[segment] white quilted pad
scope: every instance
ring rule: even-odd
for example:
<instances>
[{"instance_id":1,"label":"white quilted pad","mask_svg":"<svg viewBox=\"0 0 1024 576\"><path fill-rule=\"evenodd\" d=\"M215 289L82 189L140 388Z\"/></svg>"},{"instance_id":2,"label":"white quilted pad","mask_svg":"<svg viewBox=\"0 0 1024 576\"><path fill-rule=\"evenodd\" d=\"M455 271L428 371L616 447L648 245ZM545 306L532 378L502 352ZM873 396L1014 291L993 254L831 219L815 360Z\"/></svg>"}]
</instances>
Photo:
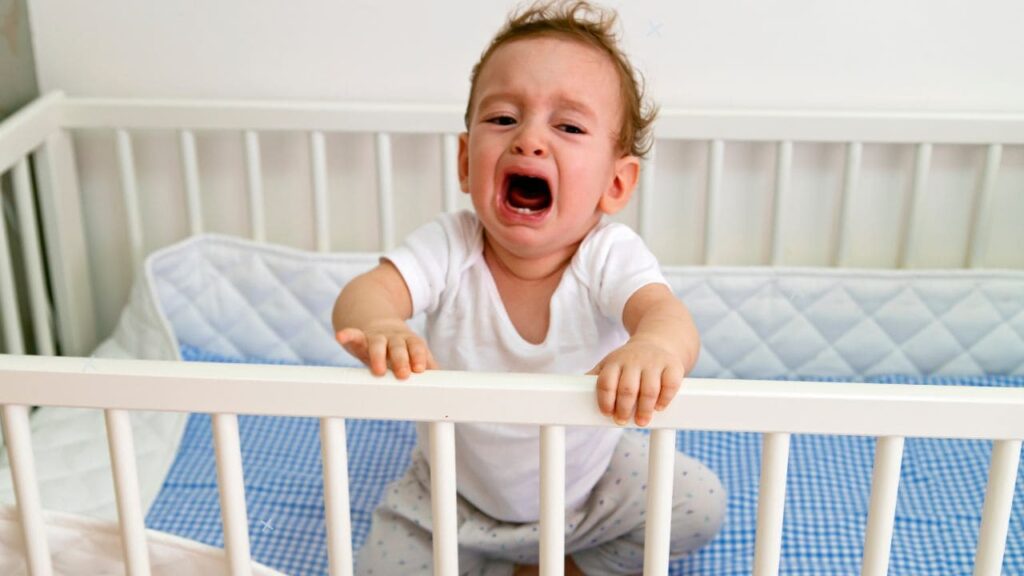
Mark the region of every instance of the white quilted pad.
<instances>
[{"instance_id":1,"label":"white quilted pad","mask_svg":"<svg viewBox=\"0 0 1024 576\"><path fill-rule=\"evenodd\" d=\"M259 244L234 238L215 236L201 236L153 255L147 267L159 311L171 327L178 342L223 356L237 358L261 358L318 364L355 364L355 360L336 344L330 323L332 307L341 287L350 279L375 265L378 257L368 254L345 254L325 255Z\"/></svg>"},{"instance_id":2,"label":"white quilted pad","mask_svg":"<svg viewBox=\"0 0 1024 576\"><path fill-rule=\"evenodd\" d=\"M120 534L116 524L56 513L46 513L45 521L52 566L54 574L67 576L107 574L124 574L124 567ZM161 532L149 530L146 534L151 573L155 576L174 576L186 574L193 576L219 576L228 572L223 550ZM0 511L0 575L19 576L30 574L22 555L22 535L16 509L4 506ZM259 576L281 576L280 572L253 561L252 574Z\"/></svg>"},{"instance_id":3,"label":"white quilted pad","mask_svg":"<svg viewBox=\"0 0 1024 576\"><path fill-rule=\"evenodd\" d=\"M1024 374L1024 273L1005 271L883 271L824 269L681 268L667 271L670 283L692 312L701 332L702 352L693 376L710 377L767 378L782 376L864 376L881 374L936 375Z\"/></svg>"},{"instance_id":4,"label":"white quilted pad","mask_svg":"<svg viewBox=\"0 0 1024 576\"><path fill-rule=\"evenodd\" d=\"M690 308L702 335L702 355L692 375L702 377L770 378L787 375L860 376L879 374L1024 374L1024 273L1008 271L886 271L814 269L678 267L665 269L672 287ZM156 306L180 342L227 357L264 358L322 364L350 364L354 361L334 341L329 316L337 293L347 280L376 264L377 256L366 254L323 255L216 236L201 236L160 252L148 264ZM177 343L160 342L160 347L177 348Z\"/></svg>"},{"instance_id":5,"label":"white quilted pad","mask_svg":"<svg viewBox=\"0 0 1024 576\"><path fill-rule=\"evenodd\" d=\"M34 412L30 420L34 458L40 495L44 509L84 515L91 517L112 520L117 518L116 505L103 412L96 410L44 407ZM157 495L175 454L187 418L185 414L153 412L132 412L131 419L142 508L147 509ZM6 451L0 454L0 504L14 505L15 498Z\"/></svg>"}]
</instances>

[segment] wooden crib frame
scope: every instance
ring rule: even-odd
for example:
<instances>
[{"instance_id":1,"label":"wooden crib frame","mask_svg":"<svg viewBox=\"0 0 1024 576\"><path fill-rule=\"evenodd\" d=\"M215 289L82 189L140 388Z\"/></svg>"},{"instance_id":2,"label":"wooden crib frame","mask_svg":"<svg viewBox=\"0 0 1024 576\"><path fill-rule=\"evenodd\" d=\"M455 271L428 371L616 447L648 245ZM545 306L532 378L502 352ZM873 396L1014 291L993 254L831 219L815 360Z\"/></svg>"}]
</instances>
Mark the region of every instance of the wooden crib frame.
<instances>
[{"instance_id":1,"label":"wooden crib frame","mask_svg":"<svg viewBox=\"0 0 1024 576\"><path fill-rule=\"evenodd\" d=\"M144 258L131 132L142 128L178 131L192 233L203 231L194 130L238 131L244 134L252 236L264 238L259 132L278 130L309 132L318 250L328 251L325 132L368 132L376 134L381 248L390 247L394 237L390 133L438 134L444 154L444 209L453 208L458 188L454 158L462 111L445 107L190 101L136 101L71 98L56 92L36 100L0 125L0 173L13 172L36 355L26 356L7 237L0 217L0 299L7 356L0 356L0 402L30 574L52 574L30 440L29 405L102 408L105 412L126 568L132 576L150 573L128 411L149 410L212 413L227 561L232 575L251 573L237 413L320 417L331 574L352 574L344 418L375 418L430 421L436 574L457 574L453 423L476 421L541 425L541 572L546 575L562 574L564 507L564 426L608 426L592 400L594 377L428 372L402 382L356 369L233 365L84 358L96 340L72 134L78 128L114 130L135 269ZM886 574L905 436L990 439L994 441L974 574L995 576L1000 574L1024 429L1024 390L793 382L688 379L676 402L652 421L645 574L667 574L673 453L677 428L761 432L764 438L754 564L756 575L778 574L790 434L850 434L878 437L862 574ZM703 247L706 261L715 261L715 200L722 182L724 142L736 140L776 142L775 210L786 199L794 142L838 142L847 146L842 206L855 188L863 142L917 143L913 192L903 221L901 262L910 251L933 144L963 143L988 146L965 265L979 263L986 246L986 223L992 216L992 194L1004 145L1024 145L1024 115L662 112L656 138L708 141L707 211ZM651 227L653 171L645 169L640 191L639 232L644 235ZM842 208L835 218L833 265L844 264L844 216ZM42 229L37 228L30 163L34 166ZM778 233L774 234L770 262L779 262Z\"/></svg>"}]
</instances>

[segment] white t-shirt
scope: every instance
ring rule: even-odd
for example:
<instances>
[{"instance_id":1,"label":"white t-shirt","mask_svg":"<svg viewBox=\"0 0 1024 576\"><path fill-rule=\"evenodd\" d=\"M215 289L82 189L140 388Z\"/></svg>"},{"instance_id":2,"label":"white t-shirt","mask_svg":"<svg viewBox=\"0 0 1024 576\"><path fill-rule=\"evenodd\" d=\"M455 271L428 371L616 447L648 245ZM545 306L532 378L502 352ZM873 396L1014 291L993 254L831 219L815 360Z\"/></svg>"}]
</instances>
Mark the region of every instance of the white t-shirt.
<instances>
[{"instance_id":1,"label":"white t-shirt","mask_svg":"<svg viewBox=\"0 0 1024 576\"><path fill-rule=\"evenodd\" d=\"M447 214L413 232L402 245L384 256L399 269L410 291L414 314L426 312L426 340L441 370L581 374L593 368L602 358L629 339L621 321L627 299L638 289L650 283L667 284L654 257L637 234L624 225L602 220L584 239L551 298L548 335L540 345L524 341L512 324L483 255L482 227L474 213L467 211ZM539 429L535 426L488 424L460 424L455 426L457 487L460 494L486 514L507 522L534 522L539 520ZM566 433L566 506L572 510L582 505L607 466L622 432L616 428L567 428ZM418 425L419 448L428 454L429 439L426 424Z\"/></svg>"}]
</instances>

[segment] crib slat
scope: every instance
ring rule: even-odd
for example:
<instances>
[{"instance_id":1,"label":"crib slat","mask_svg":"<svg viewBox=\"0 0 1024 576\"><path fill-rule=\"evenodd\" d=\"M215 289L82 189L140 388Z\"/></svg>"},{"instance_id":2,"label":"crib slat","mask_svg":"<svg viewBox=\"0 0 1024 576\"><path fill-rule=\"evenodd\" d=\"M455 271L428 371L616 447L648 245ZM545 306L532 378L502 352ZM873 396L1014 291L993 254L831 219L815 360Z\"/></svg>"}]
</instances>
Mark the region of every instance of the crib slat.
<instances>
[{"instance_id":1,"label":"crib slat","mask_svg":"<svg viewBox=\"0 0 1024 576\"><path fill-rule=\"evenodd\" d=\"M39 239L35 207L27 158L18 162L14 171L14 184L19 223L22 233L21 239L28 283L33 329L37 350L40 355L49 356L54 355L54 345L49 313L46 285L43 272L42 253Z\"/></svg>"},{"instance_id":2,"label":"crib slat","mask_svg":"<svg viewBox=\"0 0 1024 576\"><path fill-rule=\"evenodd\" d=\"M310 132L311 165L313 186L316 229L316 244L318 252L328 252L330 248L330 231L328 223L329 213L328 198L326 154L326 147L324 134L318 131Z\"/></svg>"},{"instance_id":3,"label":"crib slat","mask_svg":"<svg viewBox=\"0 0 1024 576\"><path fill-rule=\"evenodd\" d=\"M847 144L844 172L844 181L836 207L834 221L832 266L843 267L848 259L848 253L847 240L849 235L848 230L848 217L851 200L857 189L861 165L863 147L861 142L851 142Z\"/></svg>"},{"instance_id":4,"label":"crib slat","mask_svg":"<svg viewBox=\"0 0 1024 576\"><path fill-rule=\"evenodd\" d=\"M541 426L540 443L541 487L540 547L539 561L540 576L562 576L564 572L565 506L565 428L561 426Z\"/></svg>"},{"instance_id":5,"label":"crib slat","mask_svg":"<svg viewBox=\"0 0 1024 576\"><path fill-rule=\"evenodd\" d=\"M3 405L2 410L2 422L4 438L11 467L12 478L25 546L28 573L32 576L49 576L52 572L52 568L34 465L28 415L28 407L19 405Z\"/></svg>"},{"instance_id":6,"label":"crib slat","mask_svg":"<svg viewBox=\"0 0 1024 576\"><path fill-rule=\"evenodd\" d=\"M14 354L24 354L24 341L19 312L10 251L5 222L2 211L0 211L0 314L3 320L3 335L7 353Z\"/></svg>"},{"instance_id":7,"label":"crib slat","mask_svg":"<svg viewBox=\"0 0 1024 576\"><path fill-rule=\"evenodd\" d=\"M904 444L903 437L877 437L874 462L872 486L861 573L863 576L885 576L888 568Z\"/></svg>"},{"instance_id":8,"label":"crib slat","mask_svg":"<svg viewBox=\"0 0 1024 576\"><path fill-rule=\"evenodd\" d=\"M932 145L928 143L922 143L917 146L915 161L914 180L912 190L912 196L904 212L901 241L901 250L897 266L899 268L906 268L914 254L915 234L925 200L925 191L932 153Z\"/></svg>"},{"instance_id":9,"label":"crib slat","mask_svg":"<svg viewBox=\"0 0 1024 576\"><path fill-rule=\"evenodd\" d=\"M778 574L780 560L783 518L790 437L788 433L765 433L763 439L763 444L757 517L757 528L755 541L754 576L766 576Z\"/></svg>"},{"instance_id":10,"label":"crib slat","mask_svg":"<svg viewBox=\"0 0 1024 576\"><path fill-rule=\"evenodd\" d=\"M385 133L376 133L376 158L378 193L379 243L382 251L390 250L393 246L394 231L393 194L392 161L392 152L390 135Z\"/></svg>"},{"instance_id":11,"label":"crib slat","mask_svg":"<svg viewBox=\"0 0 1024 576\"><path fill-rule=\"evenodd\" d=\"M793 143L789 141L778 142L777 150L775 186L771 216L771 243L770 264L775 265L782 265L782 248L780 218L781 211L788 201L791 177L793 148Z\"/></svg>"},{"instance_id":12,"label":"crib slat","mask_svg":"<svg viewBox=\"0 0 1024 576\"><path fill-rule=\"evenodd\" d=\"M715 225L719 201L724 163L724 142L720 140L714 140L709 143L705 225L704 244L704 264L710 264L715 263Z\"/></svg>"},{"instance_id":13,"label":"crib slat","mask_svg":"<svg viewBox=\"0 0 1024 576\"><path fill-rule=\"evenodd\" d=\"M187 205L191 234L195 235L203 233L202 205L201 201L197 154L194 133L189 130L182 130L179 136L181 160L186 190Z\"/></svg>"},{"instance_id":14,"label":"crib slat","mask_svg":"<svg viewBox=\"0 0 1024 576\"><path fill-rule=\"evenodd\" d=\"M667 574L669 565L669 547L671 531L672 496L676 440L675 429L658 429L651 432L648 466L649 470L648 477L644 557L644 576L651 576Z\"/></svg>"},{"instance_id":15,"label":"crib slat","mask_svg":"<svg viewBox=\"0 0 1024 576\"><path fill-rule=\"evenodd\" d=\"M994 191L1001 162L1002 146L998 144L991 144L987 150L981 190L977 199L972 222L966 266L973 268L982 266L987 249L991 222L993 215L993 201Z\"/></svg>"},{"instance_id":16,"label":"crib slat","mask_svg":"<svg viewBox=\"0 0 1024 576\"><path fill-rule=\"evenodd\" d=\"M143 235L137 188L137 184L131 137L126 130L118 129L116 133L116 141L119 170L127 217L128 233L133 265L137 276L142 264L144 253L144 246Z\"/></svg>"},{"instance_id":17,"label":"crib slat","mask_svg":"<svg viewBox=\"0 0 1024 576\"><path fill-rule=\"evenodd\" d=\"M123 550L127 571L130 576L149 576L150 568L138 480L132 432L129 413L124 410L105 410L106 426L116 495Z\"/></svg>"},{"instance_id":18,"label":"crib slat","mask_svg":"<svg viewBox=\"0 0 1024 576\"><path fill-rule=\"evenodd\" d=\"M337 418L321 418L320 423L321 441L324 472L324 491L327 526L327 542L330 566L330 575L335 576L353 576L353 556L351 540L351 527L349 503L349 486L345 421Z\"/></svg>"},{"instance_id":19,"label":"crib slat","mask_svg":"<svg viewBox=\"0 0 1024 576\"><path fill-rule=\"evenodd\" d=\"M224 538L225 550L230 571L233 576L247 576L251 575L250 551L247 514L245 502L242 464L237 416L233 414L214 414L212 418Z\"/></svg>"},{"instance_id":20,"label":"crib slat","mask_svg":"<svg viewBox=\"0 0 1024 576\"><path fill-rule=\"evenodd\" d=\"M248 188L250 204L250 213L251 231L253 239L261 242L266 240L264 197L261 162L261 157L259 137L257 132L248 129L244 134L246 167Z\"/></svg>"},{"instance_id":21,"label":"crib slat","mask_svg":"<svg viewBox=\"0 0 1024 576\"><path fill-rule=\"evenodd\" d=\"M638 232L645 242L650 243L650 235L653 229L653 220L655 201L655 168L657 148L656 142L653 142L647 157L641 164L640 181Z\"/></svg>"},{"instance_id":22,"label":"crib slat","mask_svg":"<svg viewBox=\"0 0 1024 576\"><path fill-rule=\"evenodd\" d=\"M443 200L443 210L447 213L456 212L458 194L461 190L458 173L458 136L454 134L443 134L442 150Z\"/></svg>"},{"instance_id":23,"label":"crib slat","mask_svg":"<svg viewBox=\"0 0 1024 576\"><path fill-rule=\"evenodd\" d=\"M54 301L54 326L60 349L63 354L78 356L85 355L95 346L97 331L95 306L88 268L80 265L88 260L81 207L82 203L75 160L75 154L72 135L66 130L55 130L48 135L44 146L35 153L35 159L40 217L49 284Z\"/></svg>"},{"instance_id":24,"label":"crib slat","mask_svg":"<svg viewBox=\"0 0 1024 576\"><path fill-rule=\"evenodd\" d=\"M1001 572L1017 474L1022 444L1022 440L1000 440L993 443L992 455L975 560L974 576L999 576Z\"/></svg>"},{"instance_id":25,"label":"crib slat","mask_svg":"<svg viewBox=\"0 0 1024 576\"><path fill-rule=\"evenodd\" d=\"M433 532L434 574L440 576L456 576L458 571L457 515L456 500L455 453L454 424L449 422L433 422L429 424L430 436L431 497L432 503Z\"/></svg>"}]
</instances>

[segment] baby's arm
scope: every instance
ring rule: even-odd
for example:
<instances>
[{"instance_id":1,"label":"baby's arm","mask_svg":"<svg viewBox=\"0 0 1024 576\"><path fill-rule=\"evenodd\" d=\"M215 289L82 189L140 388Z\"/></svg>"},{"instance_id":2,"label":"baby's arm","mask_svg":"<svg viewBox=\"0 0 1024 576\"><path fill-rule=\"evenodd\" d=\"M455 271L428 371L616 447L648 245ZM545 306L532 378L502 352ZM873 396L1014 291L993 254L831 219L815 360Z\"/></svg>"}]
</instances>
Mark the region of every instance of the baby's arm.
<instances>
[{"instance_id":1,"label":"baby's arm","mask_svg":"<svg viewBox=\"0 0 1024 576\"><path fill-rule=\"evenodd\" d=\"M646 426L650 421L654 411L666 408L678 391L684 376L695 364L699 350L699 335L688 310L664 284L650 284L636 291L627 302L623 314L623 323L631 336L627 343L607 355L590 373L598 374L597 387L598 406L602 413L613 418L618 425L625 425L634 414L637 426Z\"/></svg>"},{"instance_id":2,"label":"baby's arm","mask_svg":"<svg viewBox=\"0 0 1024 576\"><path fill-rule=\"evenodd\" d=\"M411 372L420 372L437 367L425 341L410 330L405 321L412 316L412 301L407 285L394 265L385 260L374 269L355 278L346 285L337 298L333 311L332 319L337 341L348 351L369 367L374 375L384 375L389 366L399 380L407 378Z\"/></svg>"}]
</instances>

